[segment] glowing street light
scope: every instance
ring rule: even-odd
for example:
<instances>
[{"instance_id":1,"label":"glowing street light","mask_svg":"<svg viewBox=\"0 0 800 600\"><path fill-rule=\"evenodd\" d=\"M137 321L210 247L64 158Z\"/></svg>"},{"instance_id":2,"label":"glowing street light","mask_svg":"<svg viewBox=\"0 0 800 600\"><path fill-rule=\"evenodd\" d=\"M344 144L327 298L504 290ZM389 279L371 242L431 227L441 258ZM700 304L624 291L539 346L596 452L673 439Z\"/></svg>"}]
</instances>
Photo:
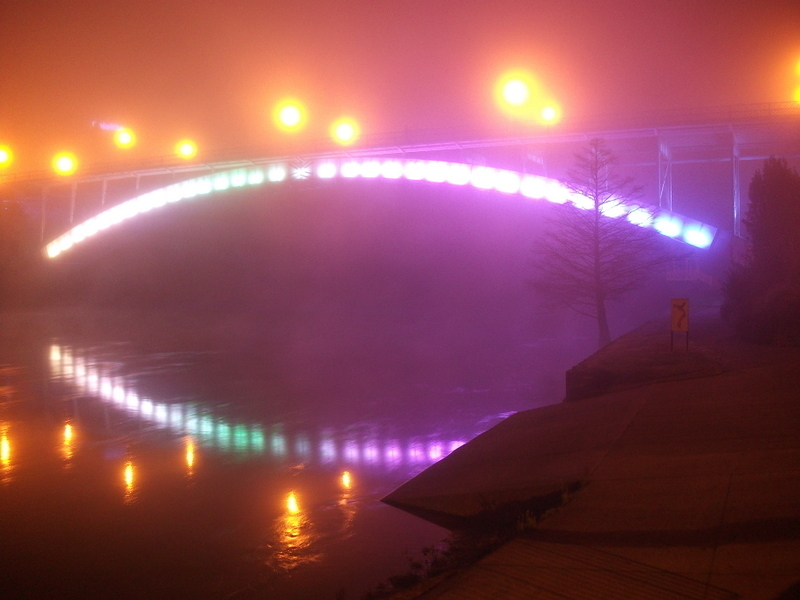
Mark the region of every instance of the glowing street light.
<instances>
[{"instance_id":1,"label":"glowing street light","mask_svg":"<svg viewBox=\"0 0 800 600\"><path fill-rule=\"evenodd\" d=\"M197 147L196 143L191 140L185 139L177 143L175 147L175 154L179 157L183 159L190 159L196 156L197 152Z\"/></svg>"},{"instance_id":2,"label":"glowing street light","mask_svg":"<svg viewBox=\"0 0 800 600\"><path fill-rule=\"evenodd\" d=\"M342 145L351 145L359 138L360 130L358 123L352 119L344 117L334 122L331 127L330 132L333 140Z\"/></svg>"},{"instance_id":3,"label":"glowing street light","mask_svg":"<svg viewBox=\"0 0 800 600\"><path fill-rule=\"evenodd\" d=\"M3 168L9 166L13 160L13 153L9 147L4 145L0 145L0 168Z\"/></svg>"},{"instance_id":4,"label":"glowing street light","mask_svg":"<svg viewBox=\"0 0 800 600\"><path fill-rule=\"evenodd\" d=\"M552 125L561 120L561 111L556 103L547 98L541 87L532 75L523 71L513 71L505 74L498 80L495 90L496 103L511 117L525 121L547 125Z\"/></svg>"},{"instance_id":5,"label":"glowing street light","mask_svg":"<svg viewBox=\"0 0 800 600\"><path fill-rule=\"evenodd\" d=\"M136 141L136 137L133 131L127 128L121 128L116 130L114 134L114 142L117 147L122 148L128 148L133 146Z\"/></svg>"},{"instance_id":6,"label":"glowing street light","mask_svg":"<svg viewBox=\"0 0 800 600\"><path fill-rule=\"evenodd\" d=\"M77 158L71 153L65 151L54 156L52 163L52 167L56 174L63 176L67 176L73 174L77 168Z\"/></svg>"},{"instance_id":7,"label":"glowing street light","mask_svg":"<svg viewBox=\"0 0 800 600\"><path fill-rule=\"evenodd\" d=\"M515 117L532 118L534 111L534 106L539 103L539 97L538 86L531 75L522 71L513 71L505 74L497 81L495 92L496 100L503 110Z\"/></svg>"},{"instance_id":8,"label":"glowing street light","mask_svg":"<svg viewBox=\"0 0 800 600\"><path fill-rule=\"evenodd\" d=\"M522 106L530 99L530 87L526 82L519 78L512 78L503 85L501 92L503 100L507 103L513 106Z\"/></svg>"},{"instance_id":9,"label":"glowing street light","mask_svg":"<svg viewBox=\"0 0 800 600\"><path fill-rule=\"evenodd\" d=\"M540 118L541 122L547 125L551 125L557 123L560 119L561 115L560 110L556 105L552 104L547 104L541 109L540 114Z\"/></svg>"},{"instance_id":10,"label":"glowing street light","mask_svg":"<svg viewBox=\"0 0 800 600\"><path fill-rule=\"evenodd\" d=\"M304 106L299 101L292 99L287 99L277 104L274 109L273 114L273 119L277 127L282 130L288 132L292 132L300 130L305 124L306 120L306 112Z\"/></svg>"}]
</instances>

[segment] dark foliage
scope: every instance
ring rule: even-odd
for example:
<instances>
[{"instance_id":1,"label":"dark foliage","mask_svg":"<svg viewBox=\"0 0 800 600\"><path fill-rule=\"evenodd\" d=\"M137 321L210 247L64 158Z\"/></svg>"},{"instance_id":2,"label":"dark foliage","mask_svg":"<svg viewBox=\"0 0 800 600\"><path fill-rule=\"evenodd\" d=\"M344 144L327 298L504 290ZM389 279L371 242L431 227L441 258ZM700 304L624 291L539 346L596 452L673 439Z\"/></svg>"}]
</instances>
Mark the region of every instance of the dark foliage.
<instances>
[{"instance_id":1,"label":"dark foliage","mask_svg":"<svg viewBox=\"0 0 800 600\"><path fill-rule=\"evenodd\" d=\"M745 222L750 240L749 252L744 262L733 266L724 285L725 300L722 309L723 317L731 323L742 338L751 342L778 345L800 345L800 231L800 176L784 159L770 158L754 176L749 188L750 204Z\"/></svg>"}]
</instances>

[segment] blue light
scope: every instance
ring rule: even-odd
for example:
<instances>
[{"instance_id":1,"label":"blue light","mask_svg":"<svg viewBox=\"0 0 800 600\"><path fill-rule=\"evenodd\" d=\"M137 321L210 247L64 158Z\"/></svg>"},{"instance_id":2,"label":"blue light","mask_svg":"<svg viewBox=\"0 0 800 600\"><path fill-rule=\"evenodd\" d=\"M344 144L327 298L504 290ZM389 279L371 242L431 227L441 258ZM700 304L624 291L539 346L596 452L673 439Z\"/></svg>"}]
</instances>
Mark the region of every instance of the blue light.
<instances>
[{"instance_id":1,"label":"blue light","mask_svg":"<svg viewBox=\"0 0 800 600\"><path fill-rule=\"evenodd\" d=\"M710 246L713 240L713 235L706 227L700 226L693 226L689 227L686 227L683 234L683 240L690 245L700 248L706 248Z\"/></svg>"},{"instance_id":2,"label":"blue light","mask_svg":"<svg viewBox=\"0 0 800 600\"><path fill-rule=\"evenodd\" d=\"M653 226L658 232L665 236L674 238L680 234L683 227L682 222L676 216L662 215L657 218Z\"/></svg>"}]
</instances>

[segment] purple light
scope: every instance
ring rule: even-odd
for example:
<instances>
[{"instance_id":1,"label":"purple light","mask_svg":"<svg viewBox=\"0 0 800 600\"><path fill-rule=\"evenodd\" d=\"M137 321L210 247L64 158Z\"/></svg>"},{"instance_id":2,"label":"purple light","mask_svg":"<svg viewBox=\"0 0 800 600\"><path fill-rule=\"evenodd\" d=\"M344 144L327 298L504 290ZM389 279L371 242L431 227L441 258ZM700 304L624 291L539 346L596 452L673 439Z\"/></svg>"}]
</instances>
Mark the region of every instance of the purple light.
<instances>
[{"instance_id":1,"label":"purple light","mask_svg":"<svg viewBox=\"0 0 800 600\"><path fill-rule=\"evenodd\" d=\"M463 441L452 441L451 443L450 441L449 453L451 453L462 446L467 442Z\"/></svg>"},{"instance_id":2,"label":"purple light","mask_svg":"<svg viewBox=\"0 0 800 600\"><path fill-rule=\"evenodd\" d=\"M360 167L358 162L354 161L348 161L342 165L341 170L341 175L346 178L353 178L359 176L360 172Z\"/></svg>"},{"instance_id":3,"label":"purple light","mask_svg":"<svg viewBox=\"0 0 800 600\"><path fill-rule=\"evenodd\" d=\"M504 170L498 171L497 178L496 189L502 193L515 194L520 191L521 179L518 173L511 171Z\"/></svg>"},{"instance_id":4,"label":"purple light","mask_svg":"<svg viewBox=\"0 0 800 600\"><path fill-rule=\"evenodd\" d=\"M338 174L346 178L375 178L398 179L404 176L407 180L456 185L470 184L477 189L490 190L558 203L571 202L579 208L592 208L591 199L576 194L558 180L489 167L439 161L391 159L387 160L369 158L362 161L349 159L338 168L335 160L322 160L312 172L311 167L297 167L291 173L293 178L305 179L314 176L321 179L335 178ZM288 177L287 166L278 162L248 171L238 169L188 180L146 193L121 203L77 225L45 246L47 256L54 258L80 242L116 224L169 203L227 189L229 186L256 185L267 181L275 183L283 181ZM642 226L652 226L663 235L675 238L699 248L707 248L713 240L716 229L698 222L690 221L667 211L660 211L654 224L652 211L612 201L601 209L605 216L616 218L625 215L630 222Z\"/></svg>"},{"instance_id":5,"label":"purple light","mask_svg":"<svg viewBox=\"0 0 800 600\"><path fill-rule=\"evenodd\" d=\"M384 178L389 179L397 179L403 176L403 164L399 161L394 160L390 160L383 163L381 169L381 174Z\"/></svg>"},{"instance_id":6,"label":"purple light","mask_svg":"<svg viewBox=\"0 0 800 600\"><path fill-rule=\"evenodd\" d=\"M424 162L420 161L409 161L405 163L404 172L405 178L412 181L424 179L426 166Z\"/></svg>"},{"instance_id":7,"label":"purple light","mask_svg":"<svg viewBox=\"0 0 800 600\"><path fill-rule=\"evenodd\" d=\"M617 218L622 216L629 212L630 208L617 199L613 198L603 203L600 208L601 215L611 218Z\"/></svg>"},{"instance_id":8,"label":"purple light","mask_svg":"<svg viewBox=\"0 0 800 600\"><path fill-rule=\"evenodd\" d=\"M470 182L472 175L472 170L468 165L458 164L454 164L450 163L448 168L447 182L453 185L465 185Z\"/></svg>"},{"instance_id":9,"label":"purple light","mask_svg":"<svg viewBox=\"0 0 800 600\"><path fill-rule=\"evenodd\" d=\"M363 452L364 460L368 463L373 464L379 461L380 454L377 443L374 439L364 443Z\"/></svg>"},{"instance_id":10,"label":"purple light","mask_svg":"<svg viewBox=\"0 0 800 600\"><path fill-rule=\"evenodd\" d=\"M646 227L651 225L653 219L653 215L651 211L641 207L637 207L629 212L626 217L629 222L635 225Z\"/></svg>"},{"instance_id":11,"label":"purple light","mask_svg":"<svg viewBox=\"0 0 800 600\"><path fill-rule=\"evenodd\" d=\"M701 225L686 226L683 234L683 238L686 243L699 248L706 248L711 245L714 236L704 227Z\"/></svg>"},{"instance_id":12,"label":"purple light","mask_svg":"<svg viewBox=\"0 0 800 600\"><path fill-rule=\"evenodd\" d=\"M402 459L402 452L398 443L394 439L386 444L385 451L385 461L388 465L392 466L396 466L400 464Z\"/></svg>"},{"instance_id":13,"label":"purple light","mask_svg":"<svg viewBox=\"0 0 800 600\"><path fill-rule=\"evenodd\" d=\"M424 448L421 443L417 442L410 442L408 449L408 456L410 464L417 464L425 462L425 452Z\"/></svg>"},{"instance_id":14,"label":"purple light","mask_svg":"<svg viewBox=\"0 0 800 600\"><path fill-rule=\"evenodd\" d=\"M520 185L520 192L523 196L534 199L545 199L546 180L537 176L530 176L530 175L523 178Z\"/></svg>"},{"instance_id":15,"label":"purple light","mask_svg":"<svg viewBox=\"0 0 800 600\"><path fill-rule=\"evenodd\" d=\"M658 232L665 236L674 238L680 234L682 229L682 223L676 216L662 215L657 218L653 226Z\"/></svg>"},{"instance_id":16,"label":"purple light","mask_svg":"<svg viewBox=\"0 0 800 600\"><path fill-rule=\"evenodd\" d=\"M361 168L361 175L366 178L375 178L381 175L381 163L376 160L369 160L362 163Z\"/></svg>"},{"instance_id":17,"label":"purple light","mask_svg":"<svg viewBox=\"0 0 800 600\"><path fill-rule=\"evenodd\" d=\"M449 167L448 163L432 161L427 163L425 170L425 179L430 182L435 183L441 183L446 181L448 175Z\"/></svg>"},{"instance_id":18,"label":"purple light","mask_svg":"<svg viewBox=\"0 0 800 600\"><path fill-rule=\"evenodd\" d=\"M565 203L570 200L571 196L568 190L560 182L553 180L547 180L545 185L544 198L549 202L561 204Z\"/></svg>"},{"instance_id":19,"label":"purple light","mask_svg":"<svg viewBox=\"0 0 800 600\"><path fill-rule=\"evenodd\" d=\"M443 446L441 442L432 442L428 449L428 455L430 460L435 462L440 460L444 455Z\"/></svg>"},{"instance_id":20,"label":"purple light","mask_svg":"<svg viewBox=\"0 0 800 600\"><path fill-rule=\"evenodd\" d=\"M494 188L496 184L497 174L496 170L488 167L474 167L472 170L471 184L476 188L486 190Z\"/></svg>"},{"instance_id":21,"label":"purple light","mask_svg":"<svg viewBox=\"0 0 800 600\"><path fill-rule=\"evenodd\" d=\"M357 445L353 440L349 440L345 442L344 449L344 456L347 461L354 463L358 463L360 460L360 453Z\"/></svg>"}]
</instances>

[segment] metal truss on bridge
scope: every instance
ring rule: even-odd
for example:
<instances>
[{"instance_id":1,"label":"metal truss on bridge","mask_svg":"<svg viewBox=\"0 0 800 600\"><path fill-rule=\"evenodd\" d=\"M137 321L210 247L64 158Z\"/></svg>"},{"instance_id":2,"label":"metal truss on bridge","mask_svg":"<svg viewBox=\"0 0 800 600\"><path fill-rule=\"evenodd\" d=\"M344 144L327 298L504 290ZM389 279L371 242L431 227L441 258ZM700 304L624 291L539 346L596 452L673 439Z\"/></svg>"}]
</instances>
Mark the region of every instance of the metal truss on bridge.
<instances>
[{"instance_id":1,"label":"metal truss on bridge","mask_svg":"<svg viewBox=\"0 0 800 600\"><path fill-rule=\"evenodd\" d=\"M302 179L302 173L317 176L320 165L337 165L337 173L347 177L345 165L375 165L400 161L404 164L444 163L516 173L523 180L526 175L561 181L567 180L574 153L591 138L606 139L623 167L645 181L646 199L666 215L676 208L676 181L680 182L680 171L696 166L702 171L725 170L725 214L710 225L740 235L743 209L742 190L756 162L772 156L800 159L800 104L788 103L640 115L633 118L602 117L574 123L569 130L526 132L510 129L503 136L457 135L452 132L405 132L400 135L367 137L358 148L291 148L279 155L256 150L220 153L198 162L179 162L171 156L133 165L98 165L66 181L45 173L22 174L0 180L0 197L41 203L42 239L55 237L51 229L72 230L76 221L141 196L160 189L175 189L174 184L217 174L259 172L268 180L270 169L282 164L288 179ZM696 212L691 202L682 201L679 212L695 217L693 222L710 221ZM60 214L60 219L46 219L47 212Z\"/></svg>"}]
</instances>

